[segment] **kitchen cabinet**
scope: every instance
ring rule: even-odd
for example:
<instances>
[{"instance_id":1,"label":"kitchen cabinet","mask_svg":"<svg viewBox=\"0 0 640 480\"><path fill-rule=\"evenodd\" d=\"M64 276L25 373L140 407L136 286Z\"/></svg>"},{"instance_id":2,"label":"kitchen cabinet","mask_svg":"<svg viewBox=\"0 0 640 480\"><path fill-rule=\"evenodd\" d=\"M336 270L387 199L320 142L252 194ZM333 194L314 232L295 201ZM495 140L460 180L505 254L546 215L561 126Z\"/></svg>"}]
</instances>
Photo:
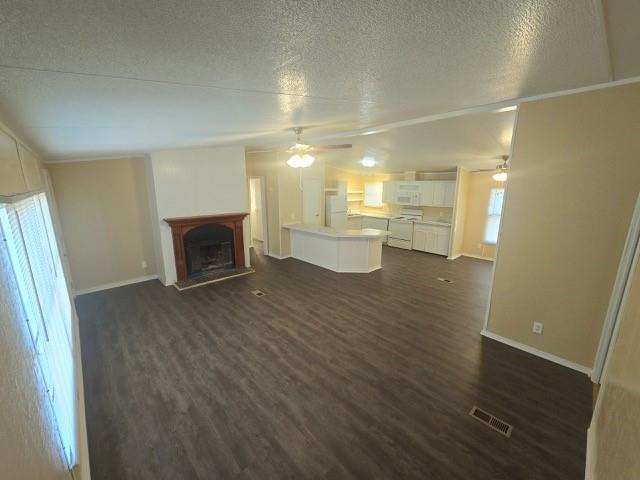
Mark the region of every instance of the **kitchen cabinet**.
<instances>
[{"instance_id":1,"label":"kitchen cabinet","mask_svg":"<svg viewBox=\"0 0 640 480\"><path fill-rule=\"evenodd\" d=\"M436 181L427 181L423 182L422 191L422 206L436 206L453 207L455 194L455 181L451 180Z\"/></svg>"},{"instance_id":2,"label":"kitchen cabinet","mask_svg":"<svg viewBox=\"0 0 640 480\"><path fill-rule=\"evenodd\" d=\"M383 203L395 203L395 187L397 182L393 181L387 181L383 183Z\"/></svg>"},{"instance_id":3,"label":"kitchen cabinet","mask_svg":"<svg viewBox=\"0 0 640 480\"><path fill-rule=\"evenodd\" d=\"M430 206L453 207L455 195L455 180L429 180L427 181L394 181L384 182L383 187L383 202L388 203L419 206Z\"/></svg>"},{"instance_id":4,"label":"kitchen cabinet","mask_svg":"<svg viewBox=\"0 0 640 480\"><path fill-rule=\"evenodd\" d=\"M43 181L40 167L40 163L35 155L29 150L22 145L18 143L18 150L21 161L27 190L30 191L35 191L43 188Z\"/></svg>"},{"instance_id":5,"label":"kitchen cabinet","mask_svg":"<svg viewBox=\"0 0 640 480\"><path fill-rule=\"evenodd\" d=\"M362 217L360 216L353 216L347 218L347 225L348 229L361 229L362 227Z\"/></svg>"},{"instance_id":6,"label":"kitchen cabinet","mask_svg":"<svg viewBox=\"0 0 640 480\"><path fill-rule=\"evenodd\" d=\"M18 152L17 145L13 138L1 131L0 132L0 195L8 196L27 191L27 188Z\"/></svg>"},{"instance_id":7,"label":"kitchen cabinet","mask_svg":"<svg viewBox=\"0 0 640 480\"><path fill-rule=\"evenodd\" d=\"M446 256L448 255L450 234L451 230L449 226L441 226L416 223L414 227L413 242L413 249Z\"/></svg>"}]
</instances>

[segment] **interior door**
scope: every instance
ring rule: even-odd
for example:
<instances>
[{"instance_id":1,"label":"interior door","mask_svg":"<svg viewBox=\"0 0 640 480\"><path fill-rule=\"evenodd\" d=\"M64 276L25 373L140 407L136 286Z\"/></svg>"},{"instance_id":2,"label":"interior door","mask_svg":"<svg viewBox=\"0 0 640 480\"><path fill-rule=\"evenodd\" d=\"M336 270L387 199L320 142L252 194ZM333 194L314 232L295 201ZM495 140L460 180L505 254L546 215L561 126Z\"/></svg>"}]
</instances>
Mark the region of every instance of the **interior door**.
<instances>
[{"instance_id":1,"label":"interior door","mask_svg":"<svg viewBox=\"0 0 640 480\"><path fill-rule=\"evenodd\" d=\"M303 191L303 223L311 225L321 225L322 192L321 183L321 179L318 177L309 177L303 179L302 185Z\"/></svg>"}]
</instances>

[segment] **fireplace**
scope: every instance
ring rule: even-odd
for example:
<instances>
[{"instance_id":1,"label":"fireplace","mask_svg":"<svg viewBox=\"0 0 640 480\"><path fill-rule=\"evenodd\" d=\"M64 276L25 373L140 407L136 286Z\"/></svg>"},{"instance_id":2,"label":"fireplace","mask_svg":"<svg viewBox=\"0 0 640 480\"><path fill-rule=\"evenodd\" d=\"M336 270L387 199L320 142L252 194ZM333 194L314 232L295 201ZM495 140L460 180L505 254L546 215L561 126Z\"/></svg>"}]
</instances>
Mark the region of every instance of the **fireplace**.
<instances>
[{"instance_id":1,"label":"fireplace","mask_svg":"<svg viewBox=\"0 0 640 480\"><path fill-rule=\"evenodd\" d=\"M184 237L184 243L186 256L187 278L190 279L206 273L227 270L235 268L234 246L233 229L217 224L205 224L197 227L189 231Z\"/></svg>"},{"instance_id":2,"label":"fireplace","mask_svg":"<svg viewBox=\"0 0 640 480\"><path fill-rule=\"evenodd\" d=\"M172 233L178 284L197 280L201 277L205 279L234 272L245 268L243 233L242 220L249 214L244 213L207 216L187 217L164 219L171 227Z\"/></svg>"}]
</instances>

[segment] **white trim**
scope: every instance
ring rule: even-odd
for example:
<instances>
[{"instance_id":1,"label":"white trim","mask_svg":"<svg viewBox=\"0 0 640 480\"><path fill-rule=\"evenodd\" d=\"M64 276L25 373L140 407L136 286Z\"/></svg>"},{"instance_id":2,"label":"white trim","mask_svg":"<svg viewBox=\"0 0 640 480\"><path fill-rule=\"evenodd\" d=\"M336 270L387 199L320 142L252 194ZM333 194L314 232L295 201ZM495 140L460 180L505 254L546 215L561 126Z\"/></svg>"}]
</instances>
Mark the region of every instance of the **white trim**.
<instances>
[{"instance_id":1,"label":"white trim","mask_svg":"<svg viewBox=\"0 0 640 480\"><path fill-rule=\"evenodd\" d=\"M464 255L461 253L459 254L458 254L454 256L450 256L446 257L448 261L449 260L455 260L459 258Z\"/></svg>"},{"instance_id":2,"label":"white trim","mask_svg":"<svg viewBox=\"0 0 640 480\"><path fill-rule=\"evenodd\" d=\"M563 366L567 367L590 376L592 370L591 368L578 364L565 359L532 347L493 333L486 330L482 330L481 335L512 347L542 358Z\"/></svg>"},{"instance_id":3,"label":"white trim","mask_svg":"<svg viewBox=\"0 0 640 480\"><path fill-rule=\"evenodd\" d=\"M595 438L596 436L594 427L590 426L587 431L586 459L585 462L585 480L594 480L595 456Z\"/></svg>"},{"instance_id":4,"label":"white trim","mask_svg":"<svg viewBox=\"0 0 640 480\"><path fill-rule=\"evenodd\" d=\"M158 275L148 275L117 282L110 283L84 289L74 290L73 295L77 296L85 294L119 287L142 282L158 279Z\"/></svg>"},{"instance_id":5,"label":"white trim","mask_svg":"<svg viewBox=\"0 0 640 480\"><path fill-rule=\"evenodd\" d=\"M52 159L48 159L43 161L44 164L59 164L72 163L89 162L98 161L119 160L123 159L144 160L148 157L148 154L141 152L136 152L126 155L103 156L93 157L73 158L75 157L68 158Z\"/></svg>"},{"instance_id":6,"label":"white trim","mask_svg":"<svg viewBox=\"0 0 640 480\"><path fill-rule=\"evenodd\" d=\"M504 189L503 204L500 219L497 242L495 252L495 257L492 270L486 309L482 331L488 331L491 306L497 261L499 255L501 239L503 232L504 219L508 209L508 191L510 173L505 184ZM510 145L509 158L509 169L511 170L513 163L514 146L517 132L520 109L518 108L516 112Z\"/></svg>"},{"instance_id":7,"label":"white trim","mask_svg":"<svg viewBox=\"0 0 640 480\"><path fill-rule=\"evenodd\" d=\"M600 384L602 379L609 352L614 344L614 335L621 313L633 265L638 255L638 248L640 244L640 194L636 202L622 254L604 322L594 363L592 382Z\"/></svg>"},{"instance_id":8,"label":"white trim","mask_svg":"<svg viewBox=\"0 0 640 480\"><path fill-rule=\"evenodd\" d=\"M495 259L493 258L479 255L464 253L463 253L459 255L461 256L478 259L494 262L495 262Z\"/></svg>"},{"instance_id":9,"label":"white trim","mask_svg":"<svg viewBox=\"0 0 640 480\"><path fill-rule=\"evenodd\" d=\"M276 253L269 252L267 255L271 257L275 258L279 260L283 260L288 258L292 258L290 254L283 256L275 254Z\"/></svg>"}]
</instances>

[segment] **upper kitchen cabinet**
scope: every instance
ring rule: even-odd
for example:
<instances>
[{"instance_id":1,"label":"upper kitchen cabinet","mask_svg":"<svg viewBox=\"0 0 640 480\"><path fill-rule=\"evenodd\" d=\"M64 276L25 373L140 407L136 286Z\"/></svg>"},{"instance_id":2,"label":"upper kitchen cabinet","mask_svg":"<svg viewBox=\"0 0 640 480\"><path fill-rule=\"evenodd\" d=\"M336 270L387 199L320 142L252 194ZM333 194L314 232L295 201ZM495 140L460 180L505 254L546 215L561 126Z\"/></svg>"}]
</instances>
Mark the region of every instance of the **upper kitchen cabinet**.
<instances>
[{"instance_id":1,"label":"upper kitchen cabinet","mask_svg":"<svg viewBox=\"0 0 640 480\"><path fill-rule=\"evenodd\" d=\"M383 184L383 203L395 203L396 181L384 181Z\"/></svg>"},{"instance_id":2,"label":"upper kitchen cabinet","mask_svg":"<svg viewBox=\"0 0 640 480\"><path fill-rule=\"evenodd\" d=\"M454 204L456 180L428 180L426 181L388 181L383 183L383 201L386 203L417 206L430 206L453 207Z\"/></svg>"},{"instance_id":3,"label":"upper kitchen cabinet","mask_svg":"<svg viewBox=\"0 0 640 480\"><path fill-rule=\"evenodd\" d=\"M27 191L27 187L21 164L17 145L13 138L0 130L0 195L8 196L13 195Z\"/></svg>"},{"instance_id":4,"label":"upper kitchen cabinet","mask_svg":"<svg viewBox=\"0 0 640 480\"><path fill-rule=\"evenodd\" d=\"M18 143L18 149L24 175L27 191L33 191L43 189L43 183L40 163L36 156L28 149L22 145Z\"/></svg>"},{"instance_id":5,"label":"upper kitchen cabinet","mask_svg":"<svg viewBox=\"0 0 640 480\"><path fill-rule=\"evenodd\" d=\"M455 194L455 181L445 180L447 181L436 181L432 182L434 185L433 200L431 204L433 206L438 206L453 207Z\"/></svg>"},{"instance_id":6,"label":"upper kitchen cabinet","mask_svg":"<svg viewBox=\"0 0 640 480\"><path fill-rule=\"evenodd\" d=\"M453 207L455 194L455 180L430 180L418 182L421 184L421 206L436 206Z\"/></svg>"}]
</instances>

